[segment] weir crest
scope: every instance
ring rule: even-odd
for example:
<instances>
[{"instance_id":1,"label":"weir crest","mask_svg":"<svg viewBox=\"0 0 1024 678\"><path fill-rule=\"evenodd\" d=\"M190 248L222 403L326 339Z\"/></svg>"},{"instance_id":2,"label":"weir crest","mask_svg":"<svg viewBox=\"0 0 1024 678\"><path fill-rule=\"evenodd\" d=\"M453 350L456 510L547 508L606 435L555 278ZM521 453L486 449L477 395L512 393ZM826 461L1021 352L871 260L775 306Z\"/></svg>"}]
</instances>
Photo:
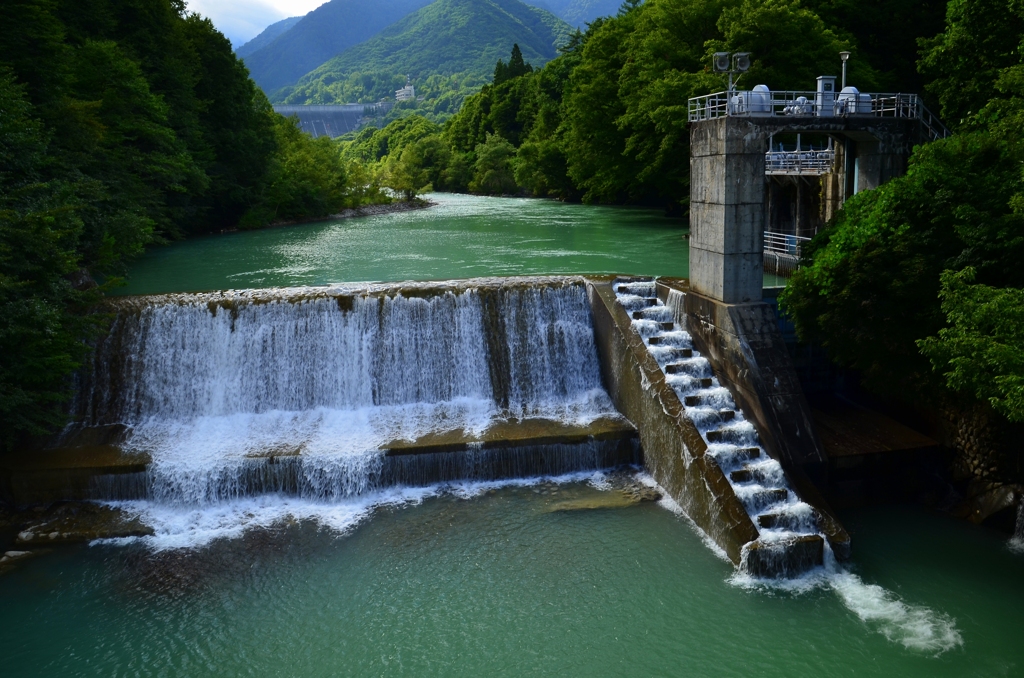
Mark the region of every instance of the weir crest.
<instances>
[{"instance_id":1,"label":"weir crest","mask_svg":"<svg viewBox=\"0 0 1024 678\"><path fill-rule=\"evenodd\" d=\"M117 429L116 444L125 454L149 461L144 470L92 479L93 498L124 499L145 497L162 503L200 506L263 493L280 493L331 502L394 485L595 469L637 459L629 424L616 411L603 387L583 279L563 278L556 281L466 281L461 285L415 285L290 291L135 298L113 303L116 316L108 335L98 344L91 370L83 374L75 407L79 422L66 431L60 443L71 445L87 431ZM520 445L488 438L488 431L510 423L577 432L575 445L556 437L532 435ZM578 434L599 420L627 430L627 434L600 439Z\"/></svg>"}]
</instances>

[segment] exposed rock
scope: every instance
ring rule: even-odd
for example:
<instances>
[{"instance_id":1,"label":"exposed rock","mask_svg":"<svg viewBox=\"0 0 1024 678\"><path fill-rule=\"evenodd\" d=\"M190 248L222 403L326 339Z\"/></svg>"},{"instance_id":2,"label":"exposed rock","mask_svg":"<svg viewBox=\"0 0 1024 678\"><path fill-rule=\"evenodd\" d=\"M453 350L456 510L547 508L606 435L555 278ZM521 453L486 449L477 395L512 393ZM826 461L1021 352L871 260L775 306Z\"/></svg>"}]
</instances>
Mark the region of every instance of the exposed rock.
<instances>
[{"instance_id":1,"label":"exposed rock","mask_svg":"<svg viewBox=\"0 0 1024 678\"><path fill-rule=\"evenodd\" d=\"M75 503L62 503L51 506L43 515L26 525L17 535L15 543L21 545L32 545L83 542L104 538L115 538L151 535L153 530L135 518L118 509L93 503Z\"/></svg>"},{"instance_id":2,"label":"exposed rock","mask_svg":"<svg viewBox=\"0 0 1024 678\"><path fill-rule=\"evenodd\" d=\"M662 495L656 488L639 482L634 475L626 473L617 473L610 476L607 481L613 489L607 490L599 490L592 488L586 488L584 496L562 500L551 505L547 508L547 512L555 512L585 510L626 508L644 502L661 500Z\"/></svg>"},{"instance_id":3,"label":"exposed rock","mask_svg":"<svg viewBox=\"0 0 1024 678\"><path fill-rule=\"evenodd\" d=\"M4 574L12 570L17 564L26 560L43 554L49 551L48 549L42 549L40 550L30 551L14 550L6 551L0 558L0 575Z\"/></svg>"},{"instance_id":4,"label":"exposed rock","mask_svg":"<svg viewBox=\"0 0 1024 678\"><path fill-rule=\"evenodd\" d=\"M1016 506L1024 495L1024 488L1018 485L1003 485L982 491L971 492L972 496L951 511L957 517L964 518L976 524L980 524L996 514Z\"/></svg>"}]
</instances>

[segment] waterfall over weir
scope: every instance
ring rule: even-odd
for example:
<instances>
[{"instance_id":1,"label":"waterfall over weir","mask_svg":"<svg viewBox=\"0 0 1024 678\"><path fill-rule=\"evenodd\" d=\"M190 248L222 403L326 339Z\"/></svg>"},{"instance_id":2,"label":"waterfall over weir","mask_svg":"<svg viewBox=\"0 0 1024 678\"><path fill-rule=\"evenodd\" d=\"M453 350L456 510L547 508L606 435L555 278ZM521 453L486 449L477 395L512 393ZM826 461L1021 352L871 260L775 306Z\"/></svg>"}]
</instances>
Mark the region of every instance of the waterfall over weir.
<instances>
[{"instance_id":1,"label":"waterfall over weir","mask_svg":"<svg viewBox=\"0 0 1024 678\"><path fill-rule=\"evenodd\" d=\"M99 343L91 371L82 376L76 407L79 422L65 433L65 442L100 426L119 431L118 446L127 454L149 459L146 471L102 478L94 484L94 496L112 499L146 497L165 505L202 505L265 493L281 493L321 501L335 501L393 485L596 469L614 463L621 442L586 438L571 446L546 438L525 447L488 439L488 432L503 423L541 420L555 427L580 429L602 419L623 423L602 387L589 307L581 278L487 280L395 286L335 287L129 298L113 302L117 314L109 334ZM427 441L422 455L408 452L413 441Z\"/></svg>"}]
</instances>

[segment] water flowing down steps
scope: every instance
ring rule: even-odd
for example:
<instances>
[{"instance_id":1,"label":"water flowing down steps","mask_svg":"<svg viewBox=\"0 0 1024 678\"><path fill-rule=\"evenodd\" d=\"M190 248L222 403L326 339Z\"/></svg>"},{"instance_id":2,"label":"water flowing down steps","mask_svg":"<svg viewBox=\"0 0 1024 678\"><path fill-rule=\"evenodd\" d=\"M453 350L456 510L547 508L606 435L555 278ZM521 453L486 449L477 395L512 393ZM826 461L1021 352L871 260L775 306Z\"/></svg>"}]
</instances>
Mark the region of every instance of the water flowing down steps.
<instances>
[{"instance_id":1,"label":"water flowing down steps","mask_svg":"<svg viewBox=\"0 0 1024 678\"><path fill-rule=\"evenodd\" d=\"M695 345L677 300L651 279L553 276L394 284L372 284L131 297L108 301L114 319L79 378L72 425L47 448L9 457L0 463L0 491L19 504L67 499L142 500L163 510L217 512L233 502L292 497L324 507L374 495L390 488L590 471L641 462L668 494L734 563L759 576L788 576L822 562L830 543L838 555L845 542L828 529L829 516L782 467L722 377L721 366Z\"/></svg>"},{"instance_id":2,"label":"water flowing down steps","mask_svg":"<svg viewBox=\"0 0 1024 678\"><path fill-rule=\"evenodd\" d=\"M755 576L791 576L823 563L830 544L821 527L821 512L800 498L779 462L768 454L756 429L735 402L730 390L718 379L709 360L696 347L685 325L685 315L665 303L653 278L614 278L590 286L599 347L605 347L602 359L610 392L620 410L638 426L644 451L645 465L694 522L743 570Z\"/></svg>"}]
</instances>

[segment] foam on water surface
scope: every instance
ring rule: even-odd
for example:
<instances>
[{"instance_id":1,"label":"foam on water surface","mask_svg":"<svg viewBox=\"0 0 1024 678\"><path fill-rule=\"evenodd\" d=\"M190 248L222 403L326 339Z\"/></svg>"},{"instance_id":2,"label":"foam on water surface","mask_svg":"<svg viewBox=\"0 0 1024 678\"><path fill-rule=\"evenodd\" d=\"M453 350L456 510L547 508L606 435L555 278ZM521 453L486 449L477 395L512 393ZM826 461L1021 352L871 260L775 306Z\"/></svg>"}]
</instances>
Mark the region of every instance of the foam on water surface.
<instances>
[{"instance_id":1,"label":"foam on water surface","mask_svg":"<svg viewBox=\"0 0 1024 678\"><path fill-rule=\"evenodd\" d=\"M95 540L92 545L140 543L156 551L202 548L219 539L236 539L251 530L272 528L296 522L309 521L338 536L348 534L377 510L389 507L413 506L433 497L448 494L464 499L471 499L491 490L507 487L524 487L547 483L562 484L586 482L602 491L611 487L604 473L591 471L552 476L538 476L490 481L463 481L419 487L392 487L328 502L278 494L265 494L241 497L200 507L166 503L152 500L105 502L136 518L155 531L150 536Z\"/></svg>"}]
</instances>

